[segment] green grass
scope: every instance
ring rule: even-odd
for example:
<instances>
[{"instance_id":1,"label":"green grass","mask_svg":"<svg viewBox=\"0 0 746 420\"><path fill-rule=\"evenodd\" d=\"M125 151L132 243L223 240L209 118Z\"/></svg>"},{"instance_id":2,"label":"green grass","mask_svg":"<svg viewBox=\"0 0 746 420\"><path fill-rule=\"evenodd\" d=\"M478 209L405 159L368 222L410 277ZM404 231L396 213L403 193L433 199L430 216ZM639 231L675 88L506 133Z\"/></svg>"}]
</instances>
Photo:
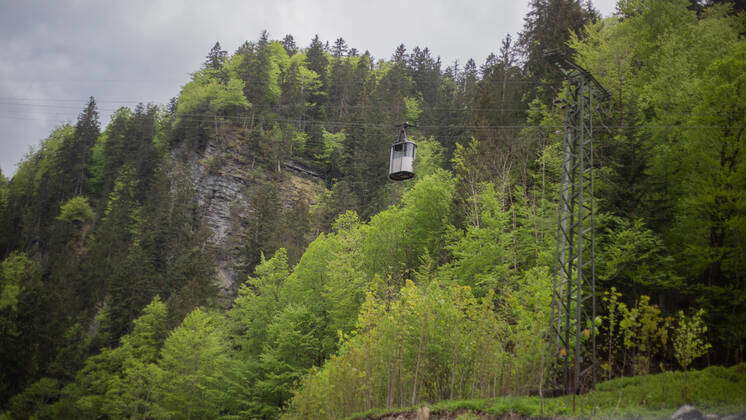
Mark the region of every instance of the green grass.
<instances>
[{"instance_id":1,"label":"green grass","mask_svg":"<svg viewBox=\"0 0 746 420\"><path fill-rule=\"evenodd\" d=\"M619 378L597 384L593 391L575 398L574 411L572 396L552 398L526 397L501 397L496 399L443 401L430 405L432 413L455 413L470 412L497 415L512 413L528 416L561 416L599 419L624 418L647 419L667 418L682 404L692 404L704 412L721 415L737 413L746 410L746 363L728 368L713 366L700 371L680 372L668 372L652 375ZM352 416L348 419L371 419L390 414L416 411L414 407L391 410L372 410Z\"/></svg>"}]
</instances>

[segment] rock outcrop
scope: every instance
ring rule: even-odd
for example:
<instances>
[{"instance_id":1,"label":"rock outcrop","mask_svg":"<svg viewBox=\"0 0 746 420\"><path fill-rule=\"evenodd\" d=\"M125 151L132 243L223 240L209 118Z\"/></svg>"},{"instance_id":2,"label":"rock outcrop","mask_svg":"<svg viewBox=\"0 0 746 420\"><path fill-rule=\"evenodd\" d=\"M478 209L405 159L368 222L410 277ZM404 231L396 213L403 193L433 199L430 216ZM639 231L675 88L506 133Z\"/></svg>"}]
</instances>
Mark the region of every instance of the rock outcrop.
<instances>
[{"instance_id":1,"label":"rock outcrop","mask_svg":"<svg viewBox=\"0 0 746 420\"><path fill-rule=\"evenodd\" d=\"M220 140L209 142L201 154L192 153L186 160L195 190L195 198L200 212L212 233L210 242L217 248L217 274L222 296L231 296L244 279L238 277L239 252L245 243L246 227L244 221L248 215L255 211L255 204L251 194L251 187L256 185L258 178L257 174L271 169L261 169L255 158L235 141L231 143L223 136ZM283 207L287 208L299 201L303 201L309 206L315 204L318 196L325 188L324 180L320 175L297 162L287 162L280 167L283 181L279 183L278 192Z\"/></svg>"}]
</instances>

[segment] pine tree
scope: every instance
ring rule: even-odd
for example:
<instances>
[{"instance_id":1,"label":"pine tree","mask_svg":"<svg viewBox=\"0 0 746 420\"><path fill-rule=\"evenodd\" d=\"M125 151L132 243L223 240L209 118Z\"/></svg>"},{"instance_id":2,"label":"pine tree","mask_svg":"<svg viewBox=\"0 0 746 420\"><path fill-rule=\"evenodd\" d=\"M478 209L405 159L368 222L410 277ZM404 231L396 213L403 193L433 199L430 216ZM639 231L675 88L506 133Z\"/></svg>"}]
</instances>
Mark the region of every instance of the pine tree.
<instances>
[{"instance_id":1,"label":"pine tree","mask_svg":"<svg viewBox=\"0 0 746 420\"><path fill-rule=\"evenodd\" d=\"M204 63L205 68L217 70L221 69L227 57L227 51L222 50L219 42L216 42L206 57L206 61Z\"/></svg>"},{"instance_id":2,"label":"pine tree","mask_svg":"<svg viewBox=\"0 0 746 420\"><path fill-rule=\"evenodd\" d=\"M281 42L284 48L289 56L292 56L298 52L298 48L292 35L289 34L285 36Z\"/></svg>"},{"instance_id":3,"label":"pine tree","mask_svg":"<svg viewBox=\"0 0 746 420\"><path fill-rule=\"evenodd\" d=\"M327 98L328 83L327 76L328 59L322 43L317 35L315 35L306 51L308 68L317 74L321 83L320 89L309 96L308 117L310 120L320 121L325 119L325 106ZM309 127L308 130L309 137L306 152L307 156L313 159L316 154L321 153L322 141L322 126L317 124Z\"/></svg>"},{"instance_id":4,"label":"pine tree","mask_svg":"<svg viewBox=\"0 0 746 420\"><path fill-rule=\"evenodd\" d=\"M340 37L336 39L333 47L332 48L332 56L338 59L346 55L348 51L348 47L344 39Z\"/></svg>"},{"instance_id":5,"label":"pine tree","mask_svg":"<svg viewBox=\"0 0 746 420\"><path fill-rule=\"evenodd\" d=\"M403 65L405 65L407 59L406 48L404 44L402 42L396 49L392 57L392 62L396 64Z\"/></svg>"},{"instance_id":6,"label":"pine tree","mask_svg":"<svg viewBox=\"0 0 746 420\"><path fill-rule=\"evenodd\" d=\"M112 190L120 169L128 160L132 156L131 143L128 138L130 130L131 120L131 111L127 108L120 108L114 114L105 132L107 140L104 146L104 153L103 184L101 190L101 196L105 199Z\"/></svg>"},{"instance_id":7,"label":"pine tree","mask_svg":"<svg viewBox=\"0 0 746 420\"><path fill-rule=\"evenodd\" d=\"M585 25L599 18L598 12L591 7L589 1L585 9L579 0L530 0L528 13L524 19L524 25L523 30L519 35L518 43L521 48L523 57L525 61L525 69L532 81L538 82L544 80L548 81L552 89L545 89L540 98L547 104L554 95L553 89L558 88L561 82L561 77L544 57L544 52L548 50L559 50L568 56L572 56L572 51L566 44L573 32L581 36ZM534 94L539 95L535 88Z\"/></svg>"},{"instance_id":8,"label":"pine tree","mask_svg":"<svg viewBox=\"0 0 746 420\"><path fill-rule=\"evenodd\" d=\"M343 39L338 37L332 52L334 58L329 79L329 88L328 111L326 115L334 117L336 120L343 121L349 112L350 99L352 87L353 69L350 60L344 57L347 47Z\"/></svg>"},{"instance_id":9,"label":"pine tree","mask_svg":"<svg viewBox=\"0 0 746 420\"><path fill-rule=\"evenodd\" d=\"M309 47L306 52L308 63L308 68L318 74L321 80L325 82L327 73L328 59L326 56L324 47L320 40L318 35L315 35Z\"/></svg>"},{"instance_id":10,"label":"pine tree","mask_svg":"<svg viewBox=\"0 0 746 420\"><path fill-rule=\"evenodd\" d=\"M63 197L70 197L76 195L81 195L87 192L87 183L89 175L89 161L92 149L100 133L100 126L95 99L90 97L85 109L79 114L74 136L65 140L60 148L60 159L58 164L64 173L62 189Z\"/></svg>"},{"instance_id":11,"label":"pine tree","mask_svg":"<svg viewBox=\"0 0 746 420\"><path fill-rule=\"evenodd\" d=\"M476 91L478 76L476 64L473 59L469 59L466 63L458 81L460 89L460 95L459 103L465 108L473 107L476 97Z\"/></svg>"}]
</instances>

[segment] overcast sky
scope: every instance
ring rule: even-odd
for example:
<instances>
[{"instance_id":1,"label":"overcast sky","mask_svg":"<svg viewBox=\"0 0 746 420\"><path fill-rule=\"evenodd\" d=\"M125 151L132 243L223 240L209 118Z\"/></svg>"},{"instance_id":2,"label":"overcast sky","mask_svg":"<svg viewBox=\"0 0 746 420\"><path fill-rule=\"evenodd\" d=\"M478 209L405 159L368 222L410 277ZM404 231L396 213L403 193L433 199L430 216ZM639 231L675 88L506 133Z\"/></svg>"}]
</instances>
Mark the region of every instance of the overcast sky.
<instances>
[{"instance_id":1,"label":"overcast sky","mask_svg":"<svg viewBox=\"0 0 746 420\"><path fill-rule=\"evenodd\" d=\"M121 106L133 106L138 102L163 104L176 95L191 73L199 68L215 41L220 41L223 48L231 53L246 40L256 40L263 29L267 29L273 39L279 39L291 33L300 47L307 47L314 34L331 43L340 36L360 51L369 50L375 58L390 58L397 45L403 43L410 49L416 46L427 47L447 65L457 59L462 63L473 57L480 64L489 53L497 50L500 40L510 33L515 36L521 29L529 0L399 0L308 0L181 1L135 0L120 1L84 0L55 1L0 0L0 167L5 175L13 174L18 163L31 146L36 147L58 124L74 122L90 95L98 102L102 125L108 123L112 111ZM613 13L615 0L593 0L594 5L605 17Z\"/></svg>"}]
</instances>

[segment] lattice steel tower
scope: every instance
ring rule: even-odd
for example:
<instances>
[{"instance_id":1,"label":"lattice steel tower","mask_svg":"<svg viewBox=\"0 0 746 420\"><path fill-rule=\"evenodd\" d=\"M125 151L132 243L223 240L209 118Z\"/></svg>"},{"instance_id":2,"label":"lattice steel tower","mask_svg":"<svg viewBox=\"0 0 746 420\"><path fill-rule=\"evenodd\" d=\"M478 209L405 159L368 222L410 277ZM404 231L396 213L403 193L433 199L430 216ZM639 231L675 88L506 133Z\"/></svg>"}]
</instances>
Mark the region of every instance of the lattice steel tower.
<instances>
[{"instance_id":1,"label":"lattice steel tower","mask_svg":"<svg viewBox=\"0 0 746 420\"><path fill-rule=\"evenodd\" d=\"M594 205L593 194L593 116L599 105L609 98L609 94L591 74L558 51L545 52L545 58L559 69L569 82L569 96L566 102L565 129L563 144L564 154L563 158L557 244L557 267L553 284L551 324L557 351L561 358L561 374L567 394L577 394L581 383L596 383L596 336L593 324L596 314Z\"/></svg>"}]
</instances>

